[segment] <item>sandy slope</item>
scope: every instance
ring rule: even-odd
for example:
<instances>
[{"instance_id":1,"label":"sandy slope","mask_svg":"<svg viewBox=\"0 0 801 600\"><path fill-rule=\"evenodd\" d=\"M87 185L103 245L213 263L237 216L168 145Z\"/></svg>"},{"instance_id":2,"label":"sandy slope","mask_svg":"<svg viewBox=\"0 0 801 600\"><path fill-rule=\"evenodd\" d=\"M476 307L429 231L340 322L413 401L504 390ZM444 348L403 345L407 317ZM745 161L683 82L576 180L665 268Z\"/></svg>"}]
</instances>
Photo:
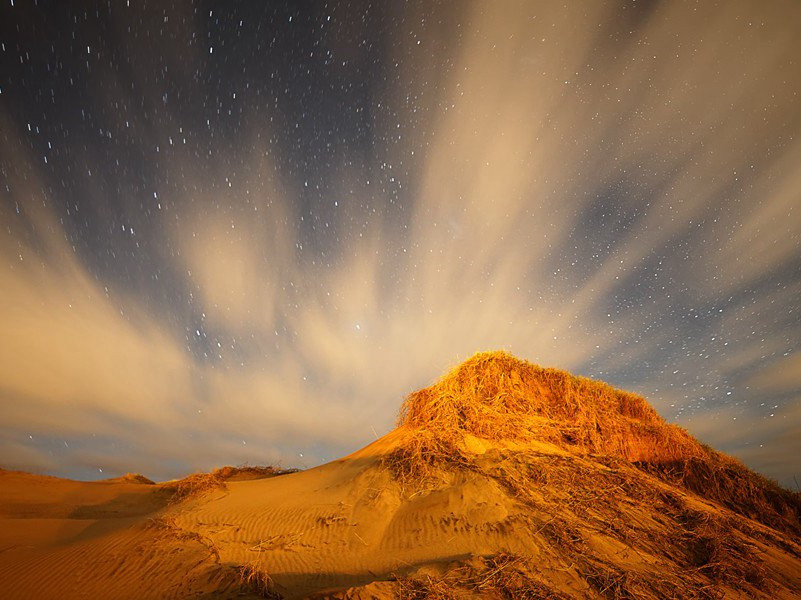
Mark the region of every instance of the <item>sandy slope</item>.
<instances>
[{"instance_id":1,"label":"sandy slope","mask_svg":"<svg viewBox=\"0 0 801 600\"><path fill-rule=\"evenodd\" d=\"M513 522L506 519L514 512L513 502L490 481L466 480L437 492L405 494L379 463L380 456L392 448L402 432L398 431L350 456L308 471L273 479L229 484L227 491L207 496L175 517L177 525L212 540L223 561L238 564L254 564L271 575L280 591L290 597L301 597L309 593L363 584L396 573L403 573L419 565L446 563L476 554L489 554L502 547L525 551L534 550L526 535L515 535Z\"/></svg>"},{"instance_id":2,"label":"sandy slope","mask_svg":"<svg viewBox=\"0 0 801 600\"><path fill-rule=\"evenodd\" d=\"M380 458L396 446L406 432L398 430L348 457L310 470L278 478L228 484L228 490L204 498L175 517L178 526L211 539L224 562L254 565L270 574L280 592L288 597L303 597L311 593L360 585L410 571L420 566L440 566L475 555L492 554L502 548L528 554L539 552L527 532L515 526L515 504L494 482L473 478L456 479L455 484L436 490L404 491L380 464Z\"/></svg>"},{"instance_id":3,"label":"sandy slope","mask_svg":"<svg viewBox=\"0 0 801 600\"><path fill-rule=\"evenodd\" d=\"M251 565L271 575L276 591L291 599L327 592L336 597L397 597L397 583L385 583L393 576L438 577L475 556L490 556L502 552L527 557L531 577L556 593L574 597L603 597L569 549L573 542L609 568L640 576L646 582L680 577L737 598L737 588L685 570L671 557L674 528L661 506L635 501L629 493L603 499L566 497L558 484L539 490L535 509L507 490L497 480L478 472L456 472L418 486L401 487L380 460L409 434L402 428L357 453L308 471L266 479L228 482L225 489L218 489L170 506L163 486L120 482L83 483L12 472L0 472L0 587L2 598L102 598L239 597L242 589L235 566ZM764 597L801 597L801 549L783 536L751 521L748 526L766 535L748 539L768 575ZM566 462L576 477L603 479L615 471L589 459L572 457L557 447L537 443L526 448L499 448L474 440L477 462L492 472L525 452L528 462ZM734 518L726 510L668 486L643 473L643 485L664 492L686 508L718 518ZM603 524L592 511L594 505L605 505L598 515L607 516L610 505L628 522ZM732 528L730 535L744 537Z\"/></svg>"},{"instance_id":4,"label":"sandy slope","mask_svg":"<svg viewBox=\"0 0 801 600\"><path fill-rule=\"evenodd\" d=\"M646 587L652 581L683 577L687 586L714 586L718 592L737 597L738 587L704 577L700 572L686 574L681 563L666 557L680 540L670 540L676 529L657 506L634 501L624 493L618 499L607 498L621 519L631 521L611 527L598 519L609 514L605 510L593 515L591 505L604 503L597 499L560 498L558 490L540 495L534 509L504 490L498 481L475 472L459 473L414 489L403 489L381 464L380 458L396 446L407 432L399 430L349 457L311 470L274 479L229 484L227 491L209 495L181 511L175 523L212 541L224 563L251 564L270 574L278 592L289 598L362 586L370 582L390 580L392 575L437 576L475 556L490 556L501 552L526 557L534 572L532 578L569 597L604 597L596 585L588 581L562 535L577 535L578 550L601 561L609 572L639 574ZM749 540L759 554L768 579L782 584L765 583L765 597L798 597L801 593L801 547L795 546L795 555L764 541L777 534L753 522L748 525L769 535L762 541ZM643 474L643 487L668 493L688 509L718 519L737 519L728 510L675 490ZM549 444L533 444L524 450L544 461L570 461L579 460ZM489 471L520 453L520 449L491 448L477 459L484 460ZM372 597L382 589L388 598L399 592L392 584L351 591L349 597ZM587 459L580 476L606 478L613 470ZM627 544L621 529L634 530L644 542ZM669 582L655 595L672 593ZM749 587L740 591L759 596L759 590ZM731 529L730 536L743 535ZM607 572L599 568L599 578Z\"/></svg>"},{"instance_id":5,"label":"sandy slope","mask_svg":"<svg viewBox=\"0 0 801 600\"><path fill-rule=\"evenodd\" d=\"M238 590L238 579L231 570L221 570L213 554L201 540L173 529L156 518L166 505L168 495L158 486L119 481L99 482L80 482L0 470L0 597L6 599L73 598L183 598L191 595L230 591L233 598Z\"/></svg>"}]
</instances>

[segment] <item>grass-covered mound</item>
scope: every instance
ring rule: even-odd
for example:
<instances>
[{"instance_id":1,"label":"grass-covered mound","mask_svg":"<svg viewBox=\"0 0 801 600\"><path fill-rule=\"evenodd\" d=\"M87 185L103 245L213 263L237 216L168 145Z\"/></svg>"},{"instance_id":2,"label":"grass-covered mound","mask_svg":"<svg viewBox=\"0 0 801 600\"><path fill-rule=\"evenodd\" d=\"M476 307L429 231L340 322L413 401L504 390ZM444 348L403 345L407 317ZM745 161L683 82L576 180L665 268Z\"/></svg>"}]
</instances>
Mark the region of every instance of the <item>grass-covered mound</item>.
<instances>
[{"instance_id":1,"label":"grass-covered mound","mask_svg":"<svg viewBox=\"0 0 801 600\"><path fill-rule=\"evenodd\" d=\"M564 371L540 367L501 351L478 353L448 373L433 385L410 394L402 405L398 426L409 431L405 441L385 458L386 463L396 477L404 481L420 480L445 467L475 468L468 438L472 436L495 446L523 447L532 442L547 442L572 455L621 460L673 484L677 484L702 496L716 501L739 513L785 531L801 532L801 495L789 491L747 468L735 459L709 448L675 425L667 423L641 396L614 388L606 383L572 375Z\"/></svg>"},{"instance_id":2,"label":"grass-covered mound","mask_svg":"<svg viewBox=\"0 0 801 600\"><path fill-rule=\"evenodd\" d=\"M620 457L630 461L668 462L705 453L700 444L679 427L666 423L641 396L616 389L605 383L573 375L561 370L540 367L501 351L479 353L460 365L431 386L410 394L401 408L400 425L452 440L466 433L491 441L525 441L534 439L552 443L563 448Z\"/></svg>"}]
</instances>

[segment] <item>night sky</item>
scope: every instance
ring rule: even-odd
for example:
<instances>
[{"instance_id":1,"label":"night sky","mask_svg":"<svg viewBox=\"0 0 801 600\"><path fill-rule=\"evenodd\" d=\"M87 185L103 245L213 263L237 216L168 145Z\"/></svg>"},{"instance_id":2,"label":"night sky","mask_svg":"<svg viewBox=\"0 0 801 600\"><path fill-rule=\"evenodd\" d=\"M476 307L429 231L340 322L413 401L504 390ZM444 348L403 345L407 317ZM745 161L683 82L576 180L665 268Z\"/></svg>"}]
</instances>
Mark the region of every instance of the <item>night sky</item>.
<instances>
[{"instance_id":1,"label":"night sky","mask_svg":"<svg viewBox=\"0 0 801 600\"><path fill-rule=\"evenodd\" d=\"M793 489L801 478L801 54L801 4L793 1L453 2L189 2L0 0L0 466L92 480L137 471L157 480L242 462L307 467L348 454L392 429L402 398L478 351L497 349L644 394L664 417Z\"/></svg>"}]
</instances>

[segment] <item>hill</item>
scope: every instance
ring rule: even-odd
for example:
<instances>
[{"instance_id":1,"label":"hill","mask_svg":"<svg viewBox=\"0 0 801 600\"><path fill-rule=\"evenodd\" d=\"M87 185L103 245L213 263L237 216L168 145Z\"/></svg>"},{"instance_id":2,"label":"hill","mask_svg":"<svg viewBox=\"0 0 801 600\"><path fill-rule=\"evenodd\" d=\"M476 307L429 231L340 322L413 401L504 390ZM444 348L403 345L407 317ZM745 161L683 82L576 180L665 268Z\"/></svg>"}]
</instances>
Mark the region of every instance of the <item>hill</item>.
<instances>
[{"instance_id":1,"label":"hill","mask_svg":"<svg viewBox=\"0 0 801 600\"><path fill-rule=\"evenodd\" d=\"M395 431L347 457L301 472L228 469L157 485L137 475L106 482L82 483L0 471L0 589L4 598L58 597L159 598L178 597L393 598L801 598L800 497L704 445L679 428L664 421L644 399L601 383L496 353L479 353L431 386L408 396Z\"/></svg>"}]
</instances>

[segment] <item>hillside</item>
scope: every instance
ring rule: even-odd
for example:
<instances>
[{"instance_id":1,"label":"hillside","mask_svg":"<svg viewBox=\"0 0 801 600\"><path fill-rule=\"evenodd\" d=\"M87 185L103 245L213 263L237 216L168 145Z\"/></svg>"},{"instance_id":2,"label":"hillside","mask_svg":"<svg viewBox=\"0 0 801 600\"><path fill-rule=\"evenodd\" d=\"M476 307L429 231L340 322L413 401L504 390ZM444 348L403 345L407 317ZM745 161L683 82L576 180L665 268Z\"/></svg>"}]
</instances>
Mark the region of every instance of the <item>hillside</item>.
<instances>
[{"instance_id":1,"label":"hillside","mask_svg":"<svg viewBox=\"0 0 801 600\"><path fill-rule=\"evenodd\" d=\"M710 449L679 428L664 421L644 399L602 383L542 368L499 352L477 354L430 387L411 394L404 402L396 430L347 457L303 472L228 469L159 485L137 475L105 482L83 483L5 471L0 473L0 595L5 598L94 597L116 598L253 597L318 598L801 598L801 498L754 473L734 459Z\"/></svg>"}]
</instances>

